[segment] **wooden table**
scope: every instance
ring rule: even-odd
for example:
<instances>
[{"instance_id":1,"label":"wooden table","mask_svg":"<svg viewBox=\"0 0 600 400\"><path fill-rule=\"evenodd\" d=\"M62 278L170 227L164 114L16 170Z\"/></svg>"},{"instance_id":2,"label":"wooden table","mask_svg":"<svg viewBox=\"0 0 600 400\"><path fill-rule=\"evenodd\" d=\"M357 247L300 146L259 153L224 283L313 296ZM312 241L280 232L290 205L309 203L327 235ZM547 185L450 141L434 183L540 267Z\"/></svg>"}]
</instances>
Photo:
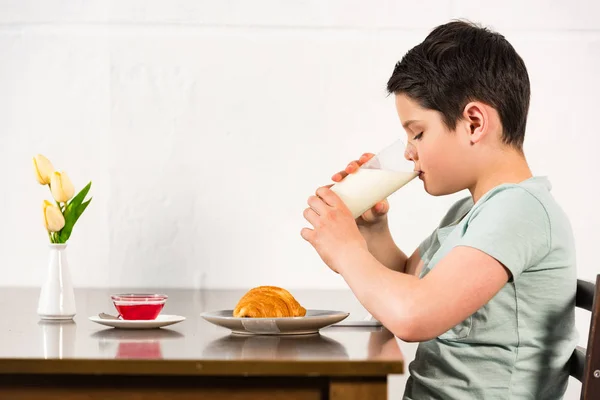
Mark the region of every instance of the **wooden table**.
<instances>
[{"instance_id":1,"label":"wooden table","mask_svg":"<svg viewBox=\"0 0 600 400\"><path fill-rule=\"evenodd\" d=\"M129 400L176 399L387 399L387 375L403 373L403 358L395 338L384 328L327 327L320 334L290 337L233 335L226 329L212 325L198 316L205 310L231 309L246 291L190 290L159 289L170 297L162 313L184 315L187 320L163 329L129 331L104 327L88 320L89 316L104 312L115 312L108 294L125 290L85 289L76 290L77 313L74 322L61 323L40 321L36 313L39 288L0 288L0 399L26 400L125 399ZM350 291L292 291L295 296L306 308L349 311L356 319L365 313Z\"/></svg>"}]
</instances>

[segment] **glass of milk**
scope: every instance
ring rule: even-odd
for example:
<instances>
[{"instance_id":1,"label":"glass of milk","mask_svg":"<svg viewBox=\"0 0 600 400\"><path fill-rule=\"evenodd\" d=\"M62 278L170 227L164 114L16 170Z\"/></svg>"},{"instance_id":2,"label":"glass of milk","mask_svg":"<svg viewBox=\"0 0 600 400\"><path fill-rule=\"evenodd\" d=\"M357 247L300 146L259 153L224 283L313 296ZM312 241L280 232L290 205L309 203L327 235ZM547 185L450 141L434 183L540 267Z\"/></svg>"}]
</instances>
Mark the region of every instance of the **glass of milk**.
<instances>
[{"instance_id":1,"label":"glass of milk","mask_svg":"<svg viewBox=\"0 0 600 400\"><path fill-rule=\"evenodd\" d=\"M362 166L354 173L350 174L340 182L334 184L331 188L342 200L352 213L355 219L359 217L378 202L383 200L419 175L413 171L413 163L404 158L406 149L403 140L399 139L382 150Z\"/></svg>"}]
</instances>

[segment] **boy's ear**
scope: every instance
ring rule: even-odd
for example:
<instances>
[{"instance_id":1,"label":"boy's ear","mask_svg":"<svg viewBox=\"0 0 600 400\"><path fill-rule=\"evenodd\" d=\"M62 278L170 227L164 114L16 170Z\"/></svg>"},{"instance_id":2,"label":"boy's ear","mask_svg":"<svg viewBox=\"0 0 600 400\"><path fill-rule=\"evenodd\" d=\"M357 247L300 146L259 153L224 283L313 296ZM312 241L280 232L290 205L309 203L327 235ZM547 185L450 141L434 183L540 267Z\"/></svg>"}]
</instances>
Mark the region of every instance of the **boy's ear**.
<instances>
[{"instance_id":1,"label":"boy's ear","mask_svg":"<svg viewBox=\"0 0 600 400\"><path fill-rule=\"evenodd\" d=\"M471 144L479 143L489 131L489 114L486 106L480 102L470 102L465 107L463 113L463 120L469 133Z\"/></svg>"}]
</instances>

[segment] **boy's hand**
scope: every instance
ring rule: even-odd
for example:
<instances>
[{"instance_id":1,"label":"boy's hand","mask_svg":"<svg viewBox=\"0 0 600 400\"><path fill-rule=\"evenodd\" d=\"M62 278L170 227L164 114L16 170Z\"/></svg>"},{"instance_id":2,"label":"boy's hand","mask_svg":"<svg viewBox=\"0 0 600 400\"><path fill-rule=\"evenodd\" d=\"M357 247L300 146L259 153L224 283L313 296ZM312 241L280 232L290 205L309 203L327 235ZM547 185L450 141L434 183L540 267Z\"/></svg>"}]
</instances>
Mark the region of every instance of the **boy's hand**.
<instances>
[{"instance_id":1,"label":"boy's hand","mask_svg":"<svg viewBox=\"0 0 600 400\"><path fill-rule=\"evenodd\" d=\"M359 228L375 228L387 225L387 213L389 210L389 204L386 198L376 204L355 220ZM349 163L345 170L338 172L331 177L334 182L340 182L347 176L352 173L354 173L365 163L375 156L373 153L364 153L360 158Z\"/></svg>"},{"instance_id":2,"label":"boy's hand","mask_svg":"<svg viewBox=\"0 0 600 400\"><path fill-rule=\"evenodd\" d=\"M327 187L320 187L314 196L309 197L308 202L309 207L304 212L304 217L314 228L303 228L301 232L302 237L314 247L324 262L334 271L338 273L345 262L345 258L351 257L354 252L363 250L368 253L367 243L359 231L350 211L337 195Z\"/></svg>"}]
</instances>

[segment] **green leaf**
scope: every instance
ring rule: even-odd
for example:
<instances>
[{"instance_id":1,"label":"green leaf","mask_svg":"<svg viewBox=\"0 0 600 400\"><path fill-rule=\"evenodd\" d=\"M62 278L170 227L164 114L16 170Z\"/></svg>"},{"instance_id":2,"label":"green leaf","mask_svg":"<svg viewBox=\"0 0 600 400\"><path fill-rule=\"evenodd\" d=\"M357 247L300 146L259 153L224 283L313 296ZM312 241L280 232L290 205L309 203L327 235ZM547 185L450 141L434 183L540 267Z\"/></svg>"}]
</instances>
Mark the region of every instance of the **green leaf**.
<instances>
[{"instance_id":1,"label":"green leaf","mask_svg":"<svg viewBox=\"0 0 600 400\"><path fill-rule=\"evenodd\" d=\"M65 207L64 216L66 221L70 218L71 214L75 213L78 208L80 207L89 191L91 187L92 183L91 181L72 199Z\"/></svg>"},{"instance_id":2,"label":"green leaf","mask_svg":"<svg viewBox=\"0 0 600 400\"><path fill-rule=\"evenodd\" d=\"M90 182L72 199L65 209L65 225L60 232L59 239L61 243L66 243L69 239L76 223L92 200L91 198L84 203L83 200L90 190L93 182Z\"/></svg>"},{"instance_id":3,"label":"green leaf","mask_svg":"<svg viewBox=\"0 0 600 400\"><path fill-rule=\"evenodd\" d=\"M92 199L90 198L89 200L83 203L76 209L71 213L68 221L65 217L65 225L60 233L60 241L65 244L69 238L71 234L75 224L79 218L88 206Z\"/></svg>"}]
</instances>

